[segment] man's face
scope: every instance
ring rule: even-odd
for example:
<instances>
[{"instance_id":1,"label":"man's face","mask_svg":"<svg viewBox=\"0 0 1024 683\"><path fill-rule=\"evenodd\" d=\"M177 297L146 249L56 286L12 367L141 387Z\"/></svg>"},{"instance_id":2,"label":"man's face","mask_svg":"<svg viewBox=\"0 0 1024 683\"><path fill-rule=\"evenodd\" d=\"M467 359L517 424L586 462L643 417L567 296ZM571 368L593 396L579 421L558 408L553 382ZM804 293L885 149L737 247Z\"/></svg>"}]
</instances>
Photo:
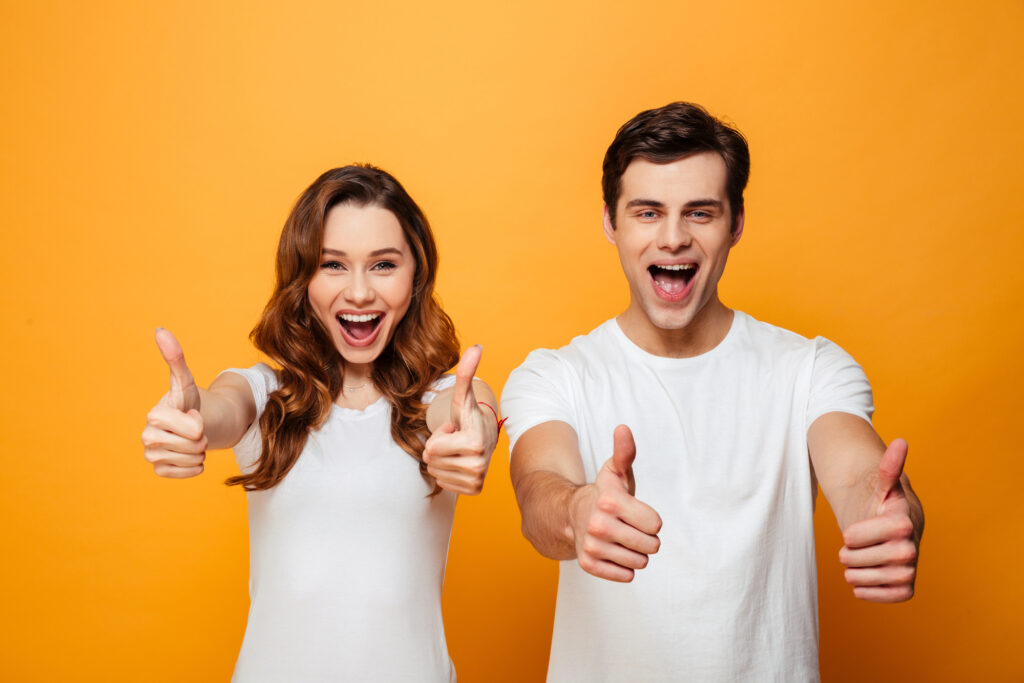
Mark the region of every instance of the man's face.
<instances>
[{"instance_id":1,"label":"man's face","mask_svg":"<svg viewBox=\"0 0 1024 683\"><path fill-rule=\"evenodd\" d=\"M621 320L634 341L654 336L664 338L666 332L685 330L692 336L718 309L725 310L718 301L717 286L725 267L730 248L737 242L742 232L742 215L732 232L732 215L726 193L726 166L721 156L714 152L703 152L666 164L657 164L641 159L633 160L623 174L613 229L608 213L609 207L605 208L605 235L616 247L632 294L629 308Z\"/></svg>"}]
</instances>

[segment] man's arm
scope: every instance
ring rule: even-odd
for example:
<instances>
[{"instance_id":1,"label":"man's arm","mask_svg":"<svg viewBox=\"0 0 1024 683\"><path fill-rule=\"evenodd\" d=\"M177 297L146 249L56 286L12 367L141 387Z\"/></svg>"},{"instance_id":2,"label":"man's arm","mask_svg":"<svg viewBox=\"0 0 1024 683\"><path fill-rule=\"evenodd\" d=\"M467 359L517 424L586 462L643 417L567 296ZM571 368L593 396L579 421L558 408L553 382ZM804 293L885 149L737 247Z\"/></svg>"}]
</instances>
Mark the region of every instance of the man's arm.
<instances>
[{"instance_id":1,"label":"man's arm","mask_svg":"<svg viewBox=\"0 0 1024 683\"><path fill-rule=\"evenodd\" d=\"M833 411L816 419L808 431L808 447L815 474L843 532L844 546L840 551L840 562L846 566L845 579L853 585L855 597L877 602L897 602L910 599L913 595L919 545L924 526L923 508L902 471L907 451L906 442L897 438L887 447L868 422L858 416Z\"/></svg>"},{"instance_id":2,"label":"man's arm","mask_svg":"<svg viewBox=\"0 0 1024 683\"><path fill-rule=\"evenodd\" d=\"M559 560L577 559L581 567L590 574L613 581L627 582L632 580L635 570L646 566L650 555L656 553L660 545L657 535L661 526L661 519L653 508L636 499L631 465L636 455L632 434L623 424L615 429L613 453L591 484L586 483L576 432L569 424L559 421L549 421L528 429L514 444L511 463L511 475L522 517L523 534L542 555Z\"/></svg>"}]
</instances>

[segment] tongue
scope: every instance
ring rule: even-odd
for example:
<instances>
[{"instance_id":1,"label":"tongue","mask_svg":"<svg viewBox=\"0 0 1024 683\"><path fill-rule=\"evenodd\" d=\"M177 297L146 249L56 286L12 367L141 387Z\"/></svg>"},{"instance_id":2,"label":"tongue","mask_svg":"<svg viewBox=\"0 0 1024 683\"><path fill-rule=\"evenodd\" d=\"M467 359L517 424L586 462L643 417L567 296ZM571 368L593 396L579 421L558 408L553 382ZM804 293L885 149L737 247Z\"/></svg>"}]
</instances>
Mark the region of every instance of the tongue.
<instances>
[{"instance_id":1,"label":"tongue","mask_svg":"<svg viewBox=\"0 0 1024 683\"><path fill-rule=\"evenodd\" d=\"M653 275L653 280L658 288L670 294L676 294L684 290L690 278L688 275L683 275L684 271L669 271L656 269Z\"/></svg>"},{"instance_id":2,"label":"tongue","mask_svg":"<svg viewBox=\"0 0 1024 683\"><path fill-rule=\"evenodd\" d=\"M363 322L355 322L345 321L343 324L348 334L358 340L368 337L375 330L378 320Z\"/></svg>"}]
</instances>

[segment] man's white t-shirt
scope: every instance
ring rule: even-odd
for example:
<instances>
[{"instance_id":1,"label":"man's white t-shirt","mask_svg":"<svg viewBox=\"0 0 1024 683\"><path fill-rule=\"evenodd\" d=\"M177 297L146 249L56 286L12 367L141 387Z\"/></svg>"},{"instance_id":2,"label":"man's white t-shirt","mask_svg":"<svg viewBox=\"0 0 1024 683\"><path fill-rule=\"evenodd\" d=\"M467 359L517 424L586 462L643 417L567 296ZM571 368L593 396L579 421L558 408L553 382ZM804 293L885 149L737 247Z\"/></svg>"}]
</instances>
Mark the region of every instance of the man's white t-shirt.
<instances>
[{"instance_id":1,"label":"man's white t-shirt","mask_svg":"<svg viewBox=\"0 0 1024 683\"><path fill-rule=\"evenodd\" d=\"M813 519L816 490L806 443L807 429L818 416L838 410L870 420L873 409L870 385L858 364L838 346L823 338L811 340L736 312L728 335L717 347L697 357L678 359L650 355L631 342L613 319L557 351L535 350L510 377L501 396L511 446L529 428L548 421L565 421L576 431L588 483L612 454L614 427L624 423L632 429L638 453L633 467L637 497L657 510L663 521L660 550L629 584L610 582L585 573L575 560L561 562L548 680L553 682L742 681L818 681L817 595Z\"/></svg>"},{"instance_id":2,"label":"man's white t-shirt","mask_svg":"<svg viewBox=\"0 0 1024 683\"><path fill-rule=\"evenodd\" d=\"M429 498L432 488L421 475L417 462L393 441L390 431L390 404L383 398L361 411L334 406L323 427L310 433L300 457L281 482L269 490L248 492L250 539L250 608L247 627L232 680L238 683L275 683L349 681L367 682L386 681L448 683L456 677L447 649L441 613L441 593L456 496L447 490ZM260 415L278 381L274 371L264 364L236 371L248 380ZM242 472L253 471L262 449L258 419L234 448ZM434 392L451 385L455 378L447 375L433 385ZM433 391L423 401L432 401Z\"/></svg>"}]
</instances>

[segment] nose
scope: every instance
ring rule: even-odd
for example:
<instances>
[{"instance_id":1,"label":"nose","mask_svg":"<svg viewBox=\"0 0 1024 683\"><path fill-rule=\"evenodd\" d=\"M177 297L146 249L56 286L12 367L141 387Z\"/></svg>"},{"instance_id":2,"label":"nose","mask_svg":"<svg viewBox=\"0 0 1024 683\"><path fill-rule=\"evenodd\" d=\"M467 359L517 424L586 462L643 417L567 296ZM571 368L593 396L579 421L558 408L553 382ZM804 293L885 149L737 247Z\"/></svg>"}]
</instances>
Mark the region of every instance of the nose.
<instances>
[{"instance_id":1,"label":"nose","mask_svg":"<svg viewBox=\"0 0 1024 683\"><path fill-rule=\"evenodd\" d=\"M357 269L351 276L343 292L345 299L354 305L359 306L365 305L373 301L375 294L370 282L367 274Z\"/></svg>"},{"instance_id":2,"label":"nose","mask_svg":"<svg viewBox=\"0 0 1024 683\"><path fill-rule=\"evenodd\" d=\"M659 225L656 240L657 248L668 251L676 251L684 248L690 245L692 238L689 227L683 217L679 216L675 217L670 217Z\"/></svg>"}]
</instances>

